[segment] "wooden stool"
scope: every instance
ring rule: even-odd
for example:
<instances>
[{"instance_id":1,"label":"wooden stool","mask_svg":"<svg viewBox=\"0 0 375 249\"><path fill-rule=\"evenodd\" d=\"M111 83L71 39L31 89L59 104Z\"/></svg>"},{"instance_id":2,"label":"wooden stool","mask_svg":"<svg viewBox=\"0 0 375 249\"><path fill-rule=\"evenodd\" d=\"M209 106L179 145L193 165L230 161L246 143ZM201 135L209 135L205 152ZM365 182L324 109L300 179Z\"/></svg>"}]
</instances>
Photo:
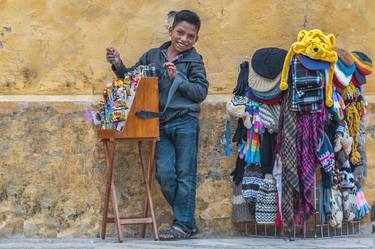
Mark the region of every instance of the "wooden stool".
<instances>
[{"instance_id":1,"label":"wooden stool","mask_svg":"<svg viewBox=\"0 0 375 249\"><path fill-rule=\"evenodd\" d=\"M115 130L98 130L97 133L98 138L101 138L104 146L105 159L107 172L107 178L105 196L103 217L102 221L101 238L105 239L107 223L115 223L119 242L123 242L123 235L121 225L137 224L141 224L140 234L144 239L145 235L146 224L151 224L154 239L158 240L157 226L153 206L151 189L151 185L153 177L154 161L156 142L159 137L159 118L147 119L142 119L137 117L134 113L143 110L158 112L158 84L156 76L148 78L142 78L139 84L136 94L126 125L125 129L122 133ZM120 218L113 175L113 164L115 153L116 141L137 141L141 166L145 189L143 217L132 217ZM151 142L151 150L147 161L144 148L146 142ZM112 203L113 217L108 217L109 201Z\"/></svg>"}]
</instances>

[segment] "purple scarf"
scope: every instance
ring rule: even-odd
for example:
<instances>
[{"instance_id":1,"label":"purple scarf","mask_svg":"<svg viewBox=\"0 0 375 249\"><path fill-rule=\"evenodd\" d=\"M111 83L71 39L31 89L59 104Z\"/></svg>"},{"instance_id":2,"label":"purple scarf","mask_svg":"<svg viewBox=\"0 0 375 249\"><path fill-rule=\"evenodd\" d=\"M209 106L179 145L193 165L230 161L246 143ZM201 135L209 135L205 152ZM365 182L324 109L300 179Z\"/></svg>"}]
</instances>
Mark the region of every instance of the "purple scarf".
<instances>
[{"instance_id":1,"label":"purple scarf","mask_svg":"<svg viewBox=\"0 0 375 249\"><path fill-rule=\"evenodd\" d=\"M319 163L316 152L318 148L318 141L324 136L324 121L326 116L324 108L322 112L310 113L299 113L297 116L297 161L298 173L300 181L300 196L298 208L299 212L299 221L307 220L314 211L314 194L313 190L315 167Z\"/></svg>"}]
</instances>

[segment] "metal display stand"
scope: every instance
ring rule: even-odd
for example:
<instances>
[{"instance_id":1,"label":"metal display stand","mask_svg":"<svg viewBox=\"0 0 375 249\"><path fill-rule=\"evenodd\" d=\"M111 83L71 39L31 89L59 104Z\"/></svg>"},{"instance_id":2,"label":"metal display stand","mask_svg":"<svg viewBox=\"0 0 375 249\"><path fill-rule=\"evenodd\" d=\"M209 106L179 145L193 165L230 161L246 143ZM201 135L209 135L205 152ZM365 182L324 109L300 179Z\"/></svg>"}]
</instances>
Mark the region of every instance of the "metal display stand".
<instances>
[{"instance_id":1,"label":"metal display stand","mask_svg":"<svg viewBox=\"0 0 375 249\"><path fill-rule=\"evenodd\" d=\"M292 229L291 234L285 234L282 228L277 228L274 223L270 224L260 224L256 223L255 219L252 221L244 223L244 232L246 236L257 237L270 237L275 238L280 237L284 237L288 236L292 241L296 238L319 238L342 237L357 236L360 234L361 226L361 221L353 221L349 222L344 220L343 221L341 228L332 228L328 223L320 224L320 214L318 206L319 198L317 188L316 174L314 174L314 209L316 210L310 219L306 221L301 225L293 225Z\"/></svg>"}]
</instances>

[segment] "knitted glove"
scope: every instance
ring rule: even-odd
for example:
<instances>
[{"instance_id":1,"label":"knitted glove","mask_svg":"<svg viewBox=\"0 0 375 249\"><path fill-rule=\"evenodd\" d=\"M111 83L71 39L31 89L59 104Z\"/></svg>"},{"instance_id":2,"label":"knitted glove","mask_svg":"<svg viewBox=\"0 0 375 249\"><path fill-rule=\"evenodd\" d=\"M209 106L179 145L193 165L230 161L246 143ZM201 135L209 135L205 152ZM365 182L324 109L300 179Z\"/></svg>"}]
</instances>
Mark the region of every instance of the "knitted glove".
<instances>
[{"instance_id":1,"label":"knitted glove","mask_svg":"<svg viewBox=\"0 0 375 249\"><path fill-rule=\"evenodd\" d=\"M244 169L246 165L245 161L239 157L237 157L235 169L231 172L232 179L235 183L237 186L242 181L244 174Z\"/></svg>"},{"instance_id":2,"label":"knitted glove","mask_svg":"<svg viewBox=\"0 0 375 249\"><path fill-rule=\"evenodd\" d=\"M238 120L237 128L233 136L232 141L233 142L237 143L237 145L238 145L242 143L242 141L246 141L247 139L246 133L246 129L244 125L243 120L244 119L240 118Z\"/></svg>"}]
</instances>

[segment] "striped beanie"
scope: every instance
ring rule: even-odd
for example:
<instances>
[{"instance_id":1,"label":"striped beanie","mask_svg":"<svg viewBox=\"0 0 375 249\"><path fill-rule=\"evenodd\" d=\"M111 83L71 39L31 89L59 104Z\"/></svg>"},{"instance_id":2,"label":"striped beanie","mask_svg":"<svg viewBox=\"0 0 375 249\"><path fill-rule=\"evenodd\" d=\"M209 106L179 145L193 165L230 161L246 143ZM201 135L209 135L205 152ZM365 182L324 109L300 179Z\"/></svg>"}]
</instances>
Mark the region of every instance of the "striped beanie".
<instances>
[{"instance_id":1,"label":"striped beanie","mask_svg":"<svg viewBox=\"0 0 375 249\"><path fill-rule=\"evenodd\" d=\"M357 51L353 51L352 54L354 61L354 62L356 65L357 69L360 73L364 75L368 75L372 73L373 69L373 66L372 61L367 55L362 52Z\"/></svg>"},{"instance_id":2,"label":"striped beanie","mask_svg":"<svg viewBox=\"0 0 375 249\"><path fill-rule=\"evenodd\" d=\"M254 206L255 207L257 196L259 190L259 186L262 184L263 180L263 175L261 171L259 166L252 165L246 167L245 170L244 176L242 180L242 195L246 202Z\"/></svg>"},{"instance_id":3,"label":"striped beanie","mask_svg":"<svg viewBox=\"0 0 375 249\"><path fill-rule=\"evenodd\" d=\"M279 123L280 110L280 106L279 104L275 105L266 105L264 104L259 107L259 113L261 121L266 129L271 133L274 132L278 133Z\"/></svg>"}]
</instances>

